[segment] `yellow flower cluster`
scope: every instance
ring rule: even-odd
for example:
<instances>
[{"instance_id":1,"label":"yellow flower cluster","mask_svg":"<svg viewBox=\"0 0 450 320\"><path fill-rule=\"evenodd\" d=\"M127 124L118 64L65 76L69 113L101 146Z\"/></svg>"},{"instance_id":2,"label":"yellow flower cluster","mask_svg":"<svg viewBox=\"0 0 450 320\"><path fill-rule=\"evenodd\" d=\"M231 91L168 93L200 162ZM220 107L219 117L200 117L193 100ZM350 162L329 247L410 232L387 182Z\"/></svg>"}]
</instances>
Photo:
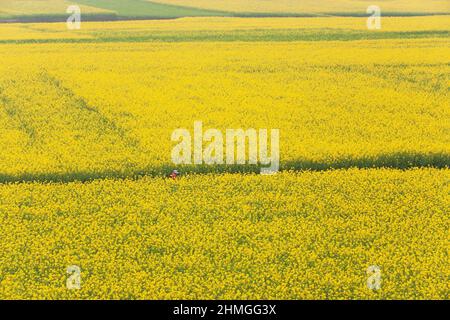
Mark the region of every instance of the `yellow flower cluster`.
<instances>
[{"instance_id":1,"label":"yellow flower cluster","mask_svg":"<svg viewBox=\"0 0 450 320\"><path fill-rule=\"evenodd\" d=\"M420 169L405 171L382 169L352 169L321 172L286 172L273 176L224 174L183 177L176 180L157 178L145 178L138 180L100 180L89 183L47 184L13 184L0 186L0 235L0 298L61 298L185 299L261 299L346 298L377 299L448 298L448 211L450 207L450 170ZM72 264L81 268L81 290L66 289L67 269ZM373 264L381 268L381 290L368 289L366 269Z\"/></svg>"}]
</instances>

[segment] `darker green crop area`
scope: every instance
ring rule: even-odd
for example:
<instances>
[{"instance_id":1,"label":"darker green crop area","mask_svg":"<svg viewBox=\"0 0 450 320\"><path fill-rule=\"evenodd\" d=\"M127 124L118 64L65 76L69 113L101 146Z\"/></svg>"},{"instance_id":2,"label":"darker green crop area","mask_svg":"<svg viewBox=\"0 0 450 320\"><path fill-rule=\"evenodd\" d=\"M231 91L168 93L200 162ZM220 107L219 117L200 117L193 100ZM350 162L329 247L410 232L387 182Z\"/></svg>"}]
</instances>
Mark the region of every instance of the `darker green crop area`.
<instances>
[{"instance_id":1,"label":"darker green crop area","mask_svg":"<svg viewBox=\"0 0 450 320\"><path fill-rule=\"evenodd\" d=\"M209 42L213 41L222 42L244 41L247 42L270 41L277 42L283 41L287 42L292 41L346 41L369 40L398 39L445 38L450 38L450 31L446 30L396 32L370 31L365 31L341 29L288 29L268 30L256 29L254 30L239 30L189 31L175 30L177 31L131 30L122 31L108 30L108 32L83 30L80 32L90 36L89 38L32 39L10 40L0 40L0 43L83 43L102 43L125 42Z\"/></svg>"},{"instance_id":2,"label":"darker green crop area","mask_svg":"<svg viewBox=\"0 0 450 320\"><path fill-rule=\"evenodd\" d=\"M119 18L155 18L173 18L193 16L222 16L227 14L223 12L184 7L154 3L143 0L125 0L127 1L119 0L75 0L76 3L109 10L115 12Z\"/></svg>"}]
</instances>

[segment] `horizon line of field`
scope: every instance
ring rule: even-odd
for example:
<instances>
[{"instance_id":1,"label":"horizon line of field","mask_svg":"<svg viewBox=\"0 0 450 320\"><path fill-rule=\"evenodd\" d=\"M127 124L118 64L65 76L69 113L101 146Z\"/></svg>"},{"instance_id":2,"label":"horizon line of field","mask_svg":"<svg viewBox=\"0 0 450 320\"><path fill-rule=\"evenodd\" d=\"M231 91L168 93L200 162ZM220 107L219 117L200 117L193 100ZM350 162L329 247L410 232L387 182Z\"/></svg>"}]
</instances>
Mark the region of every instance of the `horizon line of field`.
<instances>
[{"instance_id":1,"label":"horizon line of field","mask_svg":"<svg viewBox=\"0 0 450 320\"><path fill-rule=\"evenodd\" d=\"M86 171L36 173L8 174L0 173L0 185L4 184L27 183L54 183L91 182L95 180L115 179L124 180L137 180L144 177L160 178L169 176L172 171L176 169L180 172L181 176L186 175L236 174L260 174L261 170L264 166L247 164L239 165L170 165L168 164L126 171L108 170L94 171L92 172ZM292 161L281 163L279 172L320 172L338 170L347 170L351 169L370 170L384 169L391 170L399 170L404 171L418 169L428 169L445 170L450 169L450 154L439 153L433 154L410 153L400 152L398 153L386 154L375 157L363 157L355 159L342 159L329 163L310 160Z\"/></svg>"},{"instance_id":2,"label":"horizon line of field","mask_svg":"<svg viewBox=\"0 0 450 320\"><path fill-rule=\"evenodd\" d=\"M352 12L308 13L270 13L236 12L216 11L217 14L207 15L160 16L156 15L140 16L125 16L112 13L86 13L82 15L82 21L87 22L116 22L120 21L165 20L173 20L185 18L197 18L201 17L218 18L222 18L226 17L231 18L324 18L343 17L347 18L351 17L360 18L368 17L368 14L364 12ZM8 16L0 17L0 24L31 23L57 23L66 22L68 17L65 12L60 14L42 14L26 15ZM383 12L383 17L416 17L439 16L449 16L450 12L432 12L428 13L420 12L394 12Z\"/></svg>"}]
</instances>

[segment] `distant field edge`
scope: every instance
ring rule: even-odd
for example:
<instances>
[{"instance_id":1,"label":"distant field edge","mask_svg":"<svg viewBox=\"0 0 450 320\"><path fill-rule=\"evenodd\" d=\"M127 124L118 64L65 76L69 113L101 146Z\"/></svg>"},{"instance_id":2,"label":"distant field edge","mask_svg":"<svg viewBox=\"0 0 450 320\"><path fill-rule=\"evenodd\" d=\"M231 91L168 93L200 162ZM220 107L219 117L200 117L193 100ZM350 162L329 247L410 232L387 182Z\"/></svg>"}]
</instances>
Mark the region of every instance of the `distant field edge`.
<instances>
[{"instance_id":1,"label":"distant field edge","mask_svg":"<svg viewBox=\"0 0 450 320\"><path fill-rule=\"evenodd\" d=\"M0 17L0 23L42 23L63 22L67 21L69 14L37 14L35 15L25 15L5 17ZM83 14L81 21L89 21L93 22L98 21L116 21L120 20L116 14L110 13L104 13L100 14L97 13L93 14Z\"/></svg>"},{"instance_id":2,"label":"distant field edge","mask_svg":"<svg viewBox=\"0 0 450 320\"><path fill-rule=\"evenodd\" d=\"M340 12L323 14L321 13L260 13L244 12L240 13L232 12L211 12L210 14L196 15L166 15L162 16L157 14L151 15L121 15L113 13L87 13L82 15L81 21L90 22L130 21L131 20L172 20L189 17L197 17L201 16L206 17L255 18L312 18L316 17L320 18L327 17L367 17L367 13L350 13ZM69 16L68 14L36 14L34 15L0 16L0 23L42 23L65 22ZM404 17L437 16L449 16L450 13L427 13L413 12L407 13L391 12L383 13L383 17Z\"/></svg>"}]
</instances>

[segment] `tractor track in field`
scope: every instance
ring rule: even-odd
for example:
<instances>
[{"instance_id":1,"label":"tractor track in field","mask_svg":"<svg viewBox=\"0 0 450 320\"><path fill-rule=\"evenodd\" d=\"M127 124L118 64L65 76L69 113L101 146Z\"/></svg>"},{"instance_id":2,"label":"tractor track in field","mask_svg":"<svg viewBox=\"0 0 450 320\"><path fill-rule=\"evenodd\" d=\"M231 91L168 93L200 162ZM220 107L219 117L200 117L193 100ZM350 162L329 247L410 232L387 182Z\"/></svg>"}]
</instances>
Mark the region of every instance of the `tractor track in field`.
<instances>
[{"instance_id":1,"label":"tractor track in field","mask_svg":"<svg viewBox=\"0 0 450 320\"><path fill-rule=\"evenodd\" d=\"M121 172L107 169L93 172L87 171L52 172L44 173L34 173L10 174L0 173L0 184L23 183L57 183L88 182L107 179L136 180L146 177L159 178L168 177L172 170L177 169L180 171L182 177L188 175L245 174L260 174L261 166L249 165L219 165L179 166L167 164L165 165L142 168L136 168L127 172ZM285 163L281 163L279 172L322 172L334 170L358 169L367 170L385 169L400 170L407 170L425 168L444 170L450 169L450 154L435 154L403 153L399 153L354 159L343 159L330 163L308 160L291 161Z\"/></svg>"}]
</instances>

